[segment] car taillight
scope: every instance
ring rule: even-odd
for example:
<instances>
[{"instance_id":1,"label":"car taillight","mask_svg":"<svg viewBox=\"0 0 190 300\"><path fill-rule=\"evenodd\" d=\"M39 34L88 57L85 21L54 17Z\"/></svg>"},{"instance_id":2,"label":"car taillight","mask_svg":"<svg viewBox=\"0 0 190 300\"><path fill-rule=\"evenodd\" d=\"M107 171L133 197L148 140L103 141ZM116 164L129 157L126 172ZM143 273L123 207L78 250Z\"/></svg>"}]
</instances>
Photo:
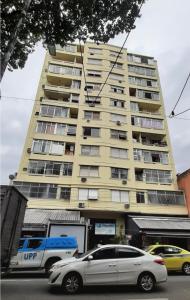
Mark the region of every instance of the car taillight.
<instances>
[{"instance_id":1,"label":"car taillight","mask_svg":"<svg viewBox=\"0 0 190 300\"><path fill-rule=\"evenodd\" d=\"M154 262L158 264L163 265L165 264L163 259L159 258L157 259L155 259Z\"/></svg>"},{"instance_id":2,"label":"car taillight","mask_svg":"<svg viewBox=\"0 0 190 300\"><path fill-rule=\"evenodd\" d=\"M77 248L73 255L73 257L77 257L79 252Z\"/></svg>"}]
</instances>

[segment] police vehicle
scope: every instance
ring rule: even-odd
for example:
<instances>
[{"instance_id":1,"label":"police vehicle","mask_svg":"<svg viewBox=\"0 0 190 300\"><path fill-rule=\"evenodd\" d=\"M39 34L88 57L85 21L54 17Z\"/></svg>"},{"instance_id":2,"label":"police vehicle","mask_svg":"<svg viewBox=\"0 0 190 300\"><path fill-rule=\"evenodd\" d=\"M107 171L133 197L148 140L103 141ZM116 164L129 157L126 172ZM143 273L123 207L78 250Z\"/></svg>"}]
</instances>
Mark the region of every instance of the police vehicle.
<instances>
[{"instance_id":1,"label":"police vehicle","mask_svg":"<svg viewBox=\"0 0 190 300\"><path fill-rule=\"evenodd\" d=\"M75 255L78 251L78 247L76 238L72 236L68 236L66 237L59 237L37 238L26 238L20 239L19 249L17 255L11 259L10 268L14 270L26 270L45 269L46 272L48 272L52 265L56 262L62 259L69 258Z\"/></svg>"}]
</instances>

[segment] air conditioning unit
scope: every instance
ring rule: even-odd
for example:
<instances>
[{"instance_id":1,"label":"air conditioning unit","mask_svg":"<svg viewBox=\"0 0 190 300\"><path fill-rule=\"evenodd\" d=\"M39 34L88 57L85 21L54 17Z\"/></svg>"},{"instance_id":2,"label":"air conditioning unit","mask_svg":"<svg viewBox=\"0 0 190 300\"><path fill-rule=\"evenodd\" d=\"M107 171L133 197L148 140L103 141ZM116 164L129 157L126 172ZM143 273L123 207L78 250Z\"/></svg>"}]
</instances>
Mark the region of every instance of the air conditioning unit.
<instances>
[{"instance_id":1,"label":"air conditioning unit","mask_svg":"<svg viewBox=\"0 0 190 300\"><path fill-rule=\"evenodd\" d=\"M88 122L90 122L90 119L85 120Z\"/></svg>"},{"instance_id":2,"label":"air conditioning unit","mask_svg":"<svg viewBox=\"0 0 190 300\"><path fill-rule=\"evenodd\" d=\"M26 169L24 166L23 171L27 171L27 167Z\"/></svg>"},{"instance_id":3,"label":"air conditioning unit","mask_svg":"<svg viewBox=\"0 0 190 300\"><path fill-rule=\"evenodd\" d=\"M39 112L35 112L35 115L39 115Z\"/></svg>"},{"instance_id":4,"label":"air conditioning unit","mask_svg":"<svg viewBox=\"0 0 190 300\"><path fill-rule=\"evenodd\" d=\"M43 100L43 97L40 97L40 102L44 101Z\"/></svg>"},{"instance_id":5,"label":"air conditioning unit","mask_svg":"<svg viewBox=\"0 0 190 300\"><path fill-rule=\"evenodd\" d=\"M83 139L87 139L87 136L83 136Z\"/></svg>"},{"instance_id":6,"label":"air conditioning unit","mask_svg":"<svg viewBox=\"0 0 190 300\"><path fill-rule=\"evenodd\" d=\"M95 201L99 199L96 198L88 198L89 201Z\"/></svg>"},{"instance_id":7,"label":"air conditioning unit","mask_svg":"<svg viewBox=\"0 0 190 300\"><path fill-rule=\"evenodd\" d=\"M85 208L85 203L79 203L78 206L80 208Z\"/></svg>"},{"instance_id":8,"label":"air conditioning unit","mask_svg":"<svg viewBox=\"0 0 190 300\"><path fill-rule=\"evenodd\" d=\"M31 153L31 148L27 148L27 153Z\"/></svg>"},{"instance_id":9,"label":"air conditioning unit","mask_svg":"<svg viewBox=\"0 0 190 300\"><path fill-rule=\"evenodd\" d=\"M81 182L86 182L87 180L87 178L83 177L81 178Z\"/></svg>"},{"instance_id":10,"label":"air conditioning unit","mask_svg":"<svg viewBox=\"0 0 190 300\"><path fill-rule=\"evenodd\" d=\"M48 72L48 69L46 67L45 72Z\"/></svg>"},{"instance_id":11,"label":"air conditioning unit","mask_svg":"<svg viewBox=\"0 0 190 300\"><path fill-rule=\"evenodd\" d=\"M95 107L95 104L93 103L89 103L89 107Z\"/></svg>"},{"instance_id":12,"label":"air conditioning unit","mask_svg":"<svg viewBox=\"0 0 190 300\"><path fill-rule=\"evenodd\" d=\"M122 180L122 184L127 184L127 180Z\"/></svg>"},{"instance_id":13,"label":"air conditioning unit","mask_svg":"<svg viewBox=\"0 0 190 300\"><path fill-rule=\"evenodd\" d=\"M45 88L45 85L43 83L42 88Z\"/></svg>"},{"instance_id":14,"label":"air conditioning unit","mask_svg":"<svg viewBox=\"0 0 190 300\"><path fill-rule=\"evenodd\" d=\"M127 210L130 206L130 204L129 203L125 204L124 205L124 206Z\"/></svg>"},{"instance_id":15,"label":"air conditioning unit","mask_svg":"<svg viewBox=\"0 0 190 300\"><path fill-rule=\"evenodd\" d=\"M122 124L120 123L122 122L118 121L115 123L120 126Z\"/></svg>"}]
</instances>

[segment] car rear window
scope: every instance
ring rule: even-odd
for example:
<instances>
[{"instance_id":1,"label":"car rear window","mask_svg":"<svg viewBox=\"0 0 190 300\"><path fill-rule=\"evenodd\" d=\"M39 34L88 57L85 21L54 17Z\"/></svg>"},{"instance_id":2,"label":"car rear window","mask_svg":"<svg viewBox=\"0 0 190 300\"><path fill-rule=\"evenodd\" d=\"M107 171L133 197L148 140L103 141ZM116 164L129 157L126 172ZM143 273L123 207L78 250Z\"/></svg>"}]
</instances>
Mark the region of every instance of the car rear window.
<instances>
[{"instance_id":1,"label":"car rear window","mask_svg":"<svg viewBox=\"0 0 190 300\"><path fill-rule=\"evenodd\" d=\"M117 251L117 258L133 258L143 256L144 254L140 252L135 250L136 249L124 248L118 248Z\"/></svg>"}]
</instances>

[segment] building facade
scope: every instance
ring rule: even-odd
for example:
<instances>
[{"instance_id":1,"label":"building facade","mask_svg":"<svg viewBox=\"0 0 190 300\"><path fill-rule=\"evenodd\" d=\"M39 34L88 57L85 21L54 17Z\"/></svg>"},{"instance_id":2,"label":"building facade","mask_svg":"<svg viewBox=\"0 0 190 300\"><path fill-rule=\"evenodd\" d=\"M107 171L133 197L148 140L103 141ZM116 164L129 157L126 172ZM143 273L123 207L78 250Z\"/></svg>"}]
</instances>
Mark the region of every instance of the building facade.
<instances>
[{"instance_id":1,"label":"building facade","mask_svg":"<svg viewBox=\"0 0 190 300\"><path fill-rule=\"evenodd\" d=\"M188 169L182 173L178 174L177 175L177 179L178 187L179 189L184 191L186 202L187 207L188 211L188 215L190 218L190 169Z\"/></svg>"},{"instance_id":2,"label":"building facade","mask_svg":"<svg viewBox=\"0 0 190 300\"><path fill-rule=\"evenodd\" d=\"M89 220L89 242L90 246L103 239L106 242L115 236L126 235L126 218L127 214L166 215L186 216L187 212L182 191L178 191L174 164L169 137L157 65L156 61L151 57L128 53L126 48L119 54L120 48L112 45L87 43L83 45L68 45L63 48L57 47L55 57L47 53L42 71L26 140L17 177L13 183L29 198L28 208L80 210L81 216ZM103 85L109 73L107 83Z\"/></svg>"}]
</instances>

